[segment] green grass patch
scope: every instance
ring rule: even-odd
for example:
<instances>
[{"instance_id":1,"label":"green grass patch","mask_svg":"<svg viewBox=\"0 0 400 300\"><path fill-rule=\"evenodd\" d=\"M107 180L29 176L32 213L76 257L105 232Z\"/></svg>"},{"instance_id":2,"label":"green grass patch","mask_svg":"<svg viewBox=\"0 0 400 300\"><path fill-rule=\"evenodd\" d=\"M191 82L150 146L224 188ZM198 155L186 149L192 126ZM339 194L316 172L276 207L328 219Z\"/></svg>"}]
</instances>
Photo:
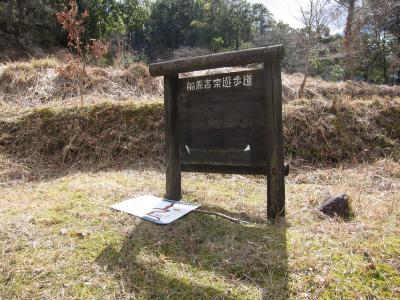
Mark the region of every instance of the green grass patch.
<instances>
[{"instance_id":1,"label":"green grass patch","mask_svg":"<svg viewBox=\"0 0 400 300\"><path fill-rule=\"evenodd\" d=\"M288 180L287 219L285 224L265 224L265 179L255 177L186 174L182 180L185 200L201 203L205 209L217 211L250 221L252 225L242 225L212 216L193 213L168 226L159 226L109 209L109 205L133 196L147 194L163 195L164 190L164 173L152 171L111 171L100 173L77 173L48 181L26 183L0 187L0 202L2 209L0 223L0 293L5 299L66 298L209 299L255 299L318 298L322 299L343 298L361 298L396 299L399 295L399 230L397 224L400 214L398 163L384 161L373 165L346 170L310 171L292 175ZM321 218L313 209L326 192L334 193L343 189L352 195L356 217L349 222ZM385 177L387 184L384 195L376 181L381 172L394 175ZM324 184L318 182L318 178L324 178Z\"/></svg>"}]
</instances>

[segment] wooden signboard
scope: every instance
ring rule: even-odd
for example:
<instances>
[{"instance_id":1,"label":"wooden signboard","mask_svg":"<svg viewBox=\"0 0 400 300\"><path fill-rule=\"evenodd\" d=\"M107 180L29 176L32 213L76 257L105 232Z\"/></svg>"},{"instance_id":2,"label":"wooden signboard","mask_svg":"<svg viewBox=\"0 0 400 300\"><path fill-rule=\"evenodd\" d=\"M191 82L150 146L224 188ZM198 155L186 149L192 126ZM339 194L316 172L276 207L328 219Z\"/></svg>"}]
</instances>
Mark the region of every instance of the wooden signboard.
<instances>
[{"instance_id":1,"label":"wooden signboard","mask_svg":"<svg viewBox=\"0 0 400 300\"><path fill-rule=\"evenodd\" d=\"M267 175L267 217L271 219L285 215L285 196L284 177L288 172L288 166L284 166L283 149L282 116L282 95L280 61L283 55L282 45L197 57L151 64L150 71L152 76L164 75L167 166L166 191L166 199L181 200L181 172L202 172ZM259 68L244 71L202 76L179 78L179 73L223 67L239 66L259 63Z\"/></svg>"}]
</instances>

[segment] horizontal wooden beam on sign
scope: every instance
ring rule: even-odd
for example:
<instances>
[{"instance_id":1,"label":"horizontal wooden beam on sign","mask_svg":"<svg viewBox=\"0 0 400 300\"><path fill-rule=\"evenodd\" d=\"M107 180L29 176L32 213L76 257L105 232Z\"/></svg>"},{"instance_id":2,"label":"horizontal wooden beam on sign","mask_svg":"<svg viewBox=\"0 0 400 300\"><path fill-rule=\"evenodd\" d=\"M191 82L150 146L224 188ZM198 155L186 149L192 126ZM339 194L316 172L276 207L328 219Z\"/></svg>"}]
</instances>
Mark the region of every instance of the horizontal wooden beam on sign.
<instances>
[{"instance_id":1,"label":"horizontal wooden beam on sign","mask_svg":"<svg viewBox=\"0 0 400 300\"><path fill-rule=\"evenodd\" d=\"M182 164L181 169L184 172L192 172L207 173L230 174L253 175L264 175L265 177L267 171L265 166L241 166L219 165L193 164ZM284 168L284 172L285 176L289 176L289 165L285 163Z\"/></svg>"},{"instance_id":2,"label":"horizontal wooden beam on sign","mask_svg":"<svg viewBox=\"0 0 400 300\"><path fill-rule=\"evenodd\" d=\"M259 63L268 61L273 62L279 62L283 56L283 49L282 45L277 45L275 46L263 47L231 52L221 53L201 56L190 58L174 60L150 64L149 70L152 76L162 76L187 72L210 69L224 67L228 67L244 65L255 63Z\"/></svg>"},{"instance_id":3,"label":"horizontal wooden beam on sign","mask_svg":"<svg viewBox=\"0 0 400 300\"><path fill-rule=\"evenodd\" d=\"M188 148L181 148L181 160L183 164L196 164L219 165L246 166L263 166L263 159L265 162L265 153L262 152L250 151L250 146L248 149L232 150L222 149L224 150L206 149L192 149Z\"/></svg>"},{"instance_id":4,"label":"horizontal wooden beam on sign","mask_svg":"<svg viewBox=\"0 0 400 300\"><path fill-rule=\"evenodd\" d=\"M182 164L181 169L184 172L193 172L206 173L229 174L254 175L266 175L266 166L242 166L220 165L194 164Z\"/></svg>"}]
</instances>

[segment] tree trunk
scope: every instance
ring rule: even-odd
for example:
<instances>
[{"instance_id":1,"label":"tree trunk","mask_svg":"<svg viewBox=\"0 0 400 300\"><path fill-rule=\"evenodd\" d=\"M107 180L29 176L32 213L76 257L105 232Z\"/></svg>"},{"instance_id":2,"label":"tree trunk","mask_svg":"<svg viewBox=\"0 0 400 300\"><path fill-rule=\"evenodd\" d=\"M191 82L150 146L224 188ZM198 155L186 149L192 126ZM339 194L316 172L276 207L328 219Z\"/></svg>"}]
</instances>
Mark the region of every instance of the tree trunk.
<instances>
[{"instance_id":1,"label":"tree trunk","mask_svg":"<svg viewBox=\"0 0 400 300\"><path fill-rule=\"evenodd\" d=\"M388 65L386 55L386 34L384 31L383 35L383 39L382 43L383 49L382 48L383 56L383 67L382 65L383 71L384 83L387 84L388 84Z\"/></svg>"},{"instance_id":2,"label":"tree trunk","mask_svg":"<svg viewBox=\"0 0 400 300\"><path fill-rule=\"evenodd\" d=\"M305 86L309 75L309 70L311 45L311 33L312 35L311 29L309 29L308 36L306 53L305 64L303 81L302 82L298 92L298 96L299 98L303 97L304 93Z\"/></svg>"},{"instance_id":3,"label":"tree trunk","mask_svg":"<svg viewBox=\"0 0 400 300\"><path fill-rule=\"evenodd\" d=\"M300 98L304 96L304 91L307 80L309 75L308 76L308 71L306 71L304 75L303 80L302 82L298 93L298 97Z\"/></svg>"},{"instance_id":4,"label":"tree trunk","mask_svg":"<svg viewBox=\"0 0 400 300\"><path fill-rule=\"evenodd\" d=\"M367 62L368 60L367 73L367 82L370 83L372 82L372 72L373 58L372 60L369 56Z\"/></svg>"},{"instance_id":5,"label":"tree trunk","mask_svg":"<svg viewBox=\"0 0 400 300\"><path fill-rule=\"evenodd\" d=\"M86 62L87 58L86 55L88 54L82 54L86 56L80 56L82 67L80 75L79 84L80 102L81 106L83 106L84 100L85 81L86 69Z\"/></svg>"},{"instance_id":6,"label":"tree trunk","mask_svg":"<svg viewBox=\"0 0 400 300\"><path fill-rule=\"evenodd\" d=\"M18 15L18 19L16 23L16 37L18 41L19 39L22 34L23 20L24 16L23 7L22 1L17 1Z\"/></svg>"},{"instance_id":7,"label":"tree trunk","mask_svg":"<svg viewBox=\"0 0 400 300\"><path fill-rule=\"evenodd\" d=\"M354 17L355 3L356 0L349 0L348 3L348 11L345 29L344 45L345 51L345 63L344 80L348 80L352 78L353 74L353 56L351 47L352 45L352 38L353 33L352 30Z\"/></svg>"}]
</instances>

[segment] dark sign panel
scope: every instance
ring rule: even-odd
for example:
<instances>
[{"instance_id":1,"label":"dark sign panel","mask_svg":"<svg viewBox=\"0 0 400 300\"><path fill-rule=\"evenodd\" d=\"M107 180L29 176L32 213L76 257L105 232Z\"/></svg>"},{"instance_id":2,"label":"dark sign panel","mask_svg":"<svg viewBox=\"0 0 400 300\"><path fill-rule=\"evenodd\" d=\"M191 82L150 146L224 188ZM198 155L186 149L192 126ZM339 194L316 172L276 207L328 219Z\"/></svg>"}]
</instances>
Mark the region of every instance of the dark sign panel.
<instances>
[{"instance_id":1,"label":"dark sign panel","mask_svg":"<svg viewBox=\"0 0 400 300\"><path fill-rule=\"evenodd\" d=\"M178 102L180 138L180 149L182 164L186 165L195 164L245 166L264 166L266 159L266 147L265 143L266 125L266 110L263 74L262 70L250 70L248 71L180 79L178 86Z\"/></svg>"}]
</instances>

